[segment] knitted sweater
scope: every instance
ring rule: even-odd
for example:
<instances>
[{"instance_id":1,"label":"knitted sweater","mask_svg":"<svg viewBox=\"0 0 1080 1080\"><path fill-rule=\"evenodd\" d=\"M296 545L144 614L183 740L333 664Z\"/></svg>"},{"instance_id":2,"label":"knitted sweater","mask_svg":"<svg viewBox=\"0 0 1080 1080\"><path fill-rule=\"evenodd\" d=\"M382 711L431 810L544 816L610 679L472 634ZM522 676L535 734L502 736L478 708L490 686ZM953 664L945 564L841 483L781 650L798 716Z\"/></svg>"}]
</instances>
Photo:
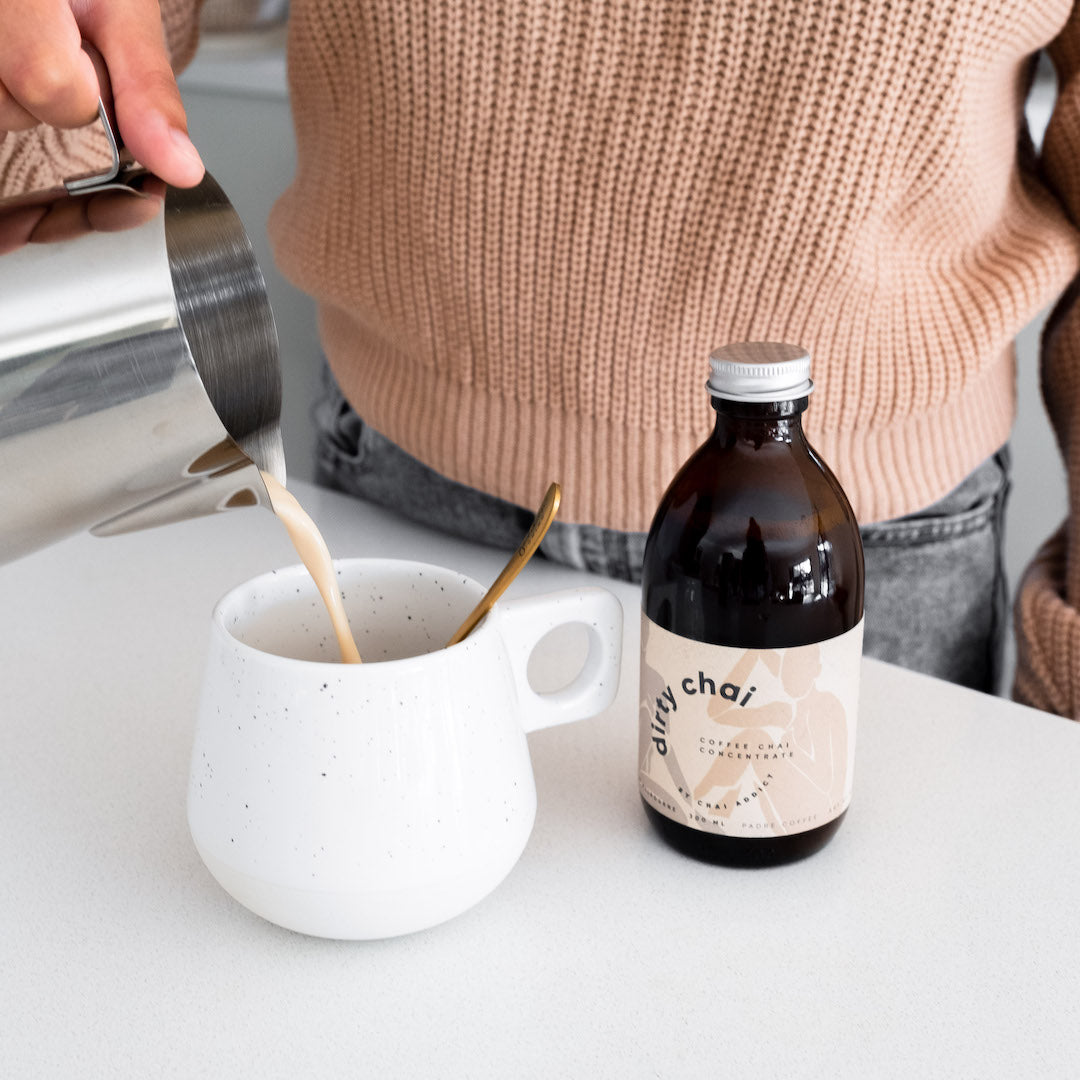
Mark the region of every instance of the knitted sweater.
<instances>
[{"instance_id":1,"label":"knitted sweater","mask_svg":"<svg viewBox=\"0 0 1080 1080\"><path fill-rule=\"evenodd\" d=\"M299 173L270 218L279 265L319 302L324 344L341 386L365 421L443 474L529 507L553 477L564 484L564 519L643 531L668 481L710 429L705 356L718 343L780 339L810 348L817 388L805 421L809 437L840 478L862 523L891 518L931 504L1007 440L1014 413L1013 335L1063 289L1078 267L1078 237L1021 138L1034 53L1062 31L1069 0L638 0L518 0L499 2L296 0L291 11L290 77L298 144Z\"/></svg>"},{"instance_id":2,"label":"knitted sweater","mask_svg":"<svg viewBox=\"0 0 1080 1080\"><path fill-rule=\"evenodd\" d=\"M564 517L622 529L645 530L666 482L709 430L704 356L717 343L778 339L810 347L817 389L805 422L810 438L837 473L863 523L898 516L933 503L1008 438L1015 411L1014 336L1071 282L1080 266L1080 17L1068 0L632 0L498 2L294 0L290 30L290 77L299 151L298 176L272 213L272 232L281 268L318 299L323 340L339 383L365 420L443 474L527 506L554 476L564 484ZM1020 590L1018 699L1080 717L1080 530L1066 528L1037 559ZM1070 470L1072 503L1080 494L1080 318L1067 295L1045 340L1044 383ZM1049 45L1063 89L1039 163L1023 119L1035 52Z\"/></svg>"},{"instance_id":3,"label":"knitted sweater","mask_svg":"<svg viewBox=\"0 0 1080 1080\"><path fill-rule=\"evenodd\" d=\"M898 516L934 502L1007 439L1015 410L1013 336L1071 283L1080 265L1080 15L1062 0L480 0L292 0L290 79L299 153L298 175L273 212L270 226L280 267L318 301L324 346L342 388L366 421L443 474L528 507L553 477L564 485L564 519L645 530L664 486L710 428L705 357L717 343L782 339L811 349L816 390L805 420L810 438L839 476L863 523ZM1020 699L1080 717L1080 532L1065 527L1026 576L1018 603ZM1080 497L1080 318L1066 295L1044 340L1044 385L1070 471L1071 495ZM1037 50L1049 46L1063 86L1040 163L1031 149L1022 110Z\"/></svg>"}]
</instances>

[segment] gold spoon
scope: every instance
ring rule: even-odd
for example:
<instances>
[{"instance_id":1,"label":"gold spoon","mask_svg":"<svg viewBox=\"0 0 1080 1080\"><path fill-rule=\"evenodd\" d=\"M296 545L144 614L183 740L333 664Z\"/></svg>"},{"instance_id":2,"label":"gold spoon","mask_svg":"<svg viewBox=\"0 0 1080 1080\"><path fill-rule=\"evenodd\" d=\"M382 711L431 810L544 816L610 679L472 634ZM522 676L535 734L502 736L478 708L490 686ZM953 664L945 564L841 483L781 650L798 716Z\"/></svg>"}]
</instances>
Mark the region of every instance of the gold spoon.
<instances>
[{"instance_id":1,"label":"gold spoon","mask_svg":"<svg viewBox=\"0 0 1080 1080\"><path fill-rule=\"evenodd\" d=\"M524 539L492 585L447 643L447 647L458 643L468 636L520 572L539 547L557 513L561 497L561 489L559 483L552 483L547 490L542 503Z\"/></svg>"}]
</instances>

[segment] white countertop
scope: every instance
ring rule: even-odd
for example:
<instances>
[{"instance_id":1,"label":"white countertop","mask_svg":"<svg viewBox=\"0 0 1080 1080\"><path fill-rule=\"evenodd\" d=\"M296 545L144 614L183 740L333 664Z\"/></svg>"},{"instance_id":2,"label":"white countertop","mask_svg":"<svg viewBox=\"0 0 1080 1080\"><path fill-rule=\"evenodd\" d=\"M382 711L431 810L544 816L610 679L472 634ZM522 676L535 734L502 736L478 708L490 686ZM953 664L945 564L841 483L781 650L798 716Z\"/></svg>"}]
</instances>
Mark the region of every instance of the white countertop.
<instances>
[{"instance_id":1,"label":"white countertop","mask_svg":"<svg viewBox=\"0 0 1080 1080\"><path fill-rule=\"evenodd\" d=\"M0 1075L7 1077L817 1077L1008 1077L1077 1075L1080 1052L1080 725L873 662L865 662L854 803L834 842L809 861L769 871L729 871L695 863L666 848L649 830L636 789L638 590L610 582L626 611L625 671L617 702L601 717L529 736L540 803L535 829L519 865L487 900L457 919L419 935L376 943L344 943L301 937L262 921L232 901L203 869L184 819L188 761L211 606L228 587L262 570L296 561L280 526L263 510L247 510L108 541L82 535L0 569L0 650L6 687L0 720ZM296 485L336 555L418 556L490 582L507 554L434 535L356 501ZM514 589L521 594L597 580L534 560Z\"/></svg>"}]
</instances>

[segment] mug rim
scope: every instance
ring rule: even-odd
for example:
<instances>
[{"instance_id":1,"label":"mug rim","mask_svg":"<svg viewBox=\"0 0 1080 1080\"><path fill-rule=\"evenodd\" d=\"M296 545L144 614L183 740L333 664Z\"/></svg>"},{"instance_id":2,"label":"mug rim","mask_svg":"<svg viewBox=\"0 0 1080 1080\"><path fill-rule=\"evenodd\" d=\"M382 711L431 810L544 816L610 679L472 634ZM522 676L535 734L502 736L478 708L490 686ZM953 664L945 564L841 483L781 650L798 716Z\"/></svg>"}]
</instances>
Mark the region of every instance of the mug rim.
<instances>
[{"instance_id":1,"label":"mug rim","mask_svg":"<svg viewBox=\"0 0 1080 1080\"><path fill-rule=\"evenodd\" d=\"M303 563L294 563L269 570L236 584L219 598L211 611L211 625L213 632L221 634L227 644L268 662L289 664L321 669L333 668L336 674L348 669L355 671L378 666L381 670L391 665L402 665L426 660L434 654L448 652L487 636L490 631L490 617L498 611L498 602L488 611L467 638L455 644L412 656L380 660L364 660L360 663L344 663L339 660L313 660L283 655L258 648L237 637L225 624L226 609L240 594L245 593L265 581L298 578L314 581ZM380 564L398 567L407 566L415 569L436 571L452 575L466 585L477 589L477 602L486 590L483 585L462 572L446 567L417 560L374 557L344 557L331 560L336 571L347 566Z\"/></svg>"}]
</instances>

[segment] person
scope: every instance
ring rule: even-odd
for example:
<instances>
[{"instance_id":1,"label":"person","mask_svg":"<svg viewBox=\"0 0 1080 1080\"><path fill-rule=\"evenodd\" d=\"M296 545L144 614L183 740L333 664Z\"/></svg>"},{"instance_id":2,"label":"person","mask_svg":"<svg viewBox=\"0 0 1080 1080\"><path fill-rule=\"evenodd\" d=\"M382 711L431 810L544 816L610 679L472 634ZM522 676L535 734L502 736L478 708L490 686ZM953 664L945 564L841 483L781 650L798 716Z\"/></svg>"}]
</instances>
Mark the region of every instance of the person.
<instances>
[{"instance_id":1,"label":"person","mask_svg":"<svg viewBox=\"0 0 1080 1080\"><path fill-rule=\"evenodd\" d=\"M334 382L320 406L320 479L443 526L510 547L551 478L563 483L563 515L545 545L548 556L603 573L634 577L651 515L668 480L709 430L702 359L714 345L737 340L786 340L810 348L817 386L807 421L810 438L838 474L863 525L867 562L867 652L985 689L993 689L1005 618L1001 536L1015 398L1012 338L1045 305L1062 296L1045 334L1042 367L1049 412L1069 465L1075 466L1080 322L1070 286L1078 271L1080 15L1067 0L905 0L828 5L782 0L621 0L406 5L390 0L294 0L289 35L289 73L298 144L298 173L270 216L276 257L285 273L315 297ZM172 73L194 50L196 3L147 0L0 0L0 129L11 132L0 149L0 184L27 186L49 162L85 151L72 128L93 118L97 85L79 39L89 40L106 58L120 131L137 159L172 185L194 185L202 174ZM1037 556L1018 591L1018 699L1080 718L1080 535L1066 524ZM1056 63L1062 91L1039 160L1027 137L1022 105L1041 49Z\"/></svg>"}]
</instances>

